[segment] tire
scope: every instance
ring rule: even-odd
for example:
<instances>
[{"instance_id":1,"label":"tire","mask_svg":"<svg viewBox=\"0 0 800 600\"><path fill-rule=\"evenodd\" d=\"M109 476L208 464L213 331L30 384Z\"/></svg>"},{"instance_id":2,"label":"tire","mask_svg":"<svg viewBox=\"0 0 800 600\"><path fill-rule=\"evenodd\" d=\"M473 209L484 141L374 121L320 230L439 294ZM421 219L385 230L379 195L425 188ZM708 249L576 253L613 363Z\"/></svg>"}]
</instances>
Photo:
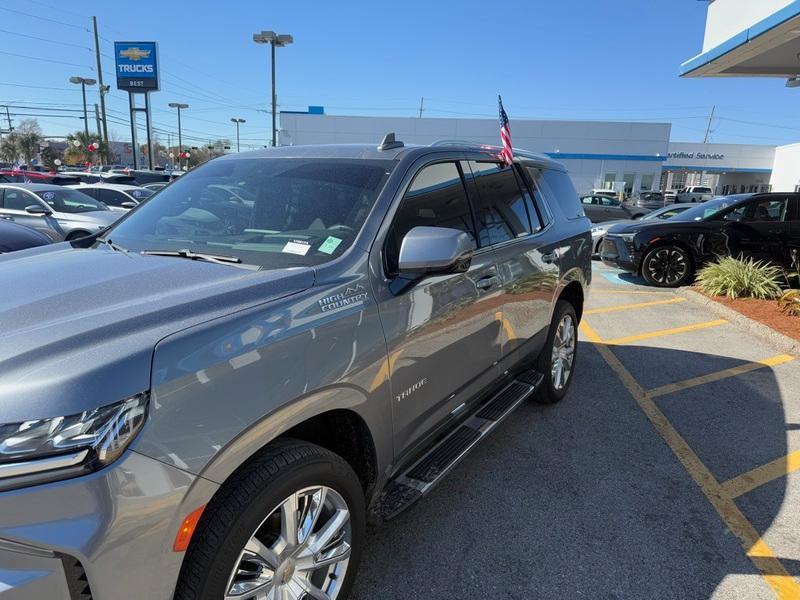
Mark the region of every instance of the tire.
<instances>
[{"instance_id":1,"label":"tire","mask_svg":"<svg viewBox=\"0 0 800 600\"><path fill-rule=\"evenodd\" d=\"M303 579L309 573L315 587L325 590L332 600L346 600L352 587L364 543L366 516L364 496L360 481L351 467L338 455L313 444L289 439L279 440L235 474L220 489L205 509L184 558L174 598L178 600L222 600L231 590L247 599L257 591L247 586L260 585L262 592L278 580L289 593L284 598L304 598ZM294 529L282 523L292 512L300 525L313 513L313 502L324 497L322 509L295 552L283 541L287 536L282 532ZM327 554L334 553L334 563L309 571L308 564L318 560L323 551ZM291 498L296 498L297 512L284 509ZM349 521L340 523L342 506L349 512ZM295 528L294 536L299 540L304 536L303 527ZM244 557L247 550L261 552ZM349 555L344 556L349 539ZM322 534L330 531L330 540Z\"/></svg>"},{"instance_id":2,"label":"tire","mask_svg":"<svg viewBox=\"0 0 800 600\"><path fill-rule=\"evenodd\" d=\"M534 396L536 402L547 404L553 404L559 402L566 394L572 381L577 353L577 329L578 321L575 309L569 302L558 300L554 311L553 318L550 325L545 345L538 357L536 363L536 369L545 376ZM554 363L556 359L557 334L562 323L565 319L569 319L571 323L571 359L566 375L566 380L559 380L558 373Z\"/></svg>"},{"instance_id":3,"label":"tire","mask_svg":"<svg viewBox=\"0 0 800 600\"><path fill-rule=\"evenodd\" d=\"M661 245L652 249L645 255L641 265L641 273L644 279L651 285L659 287L679 287L690 283L694 274L694 269L691 257L688 252L679 246L671 245Z\"/></svg>"},{"instance_id":4,"label":"tire","mask_svg":"<svg viewBox=\"0 0 800 600\"><path fill-rule=\"evenodd\" d=\"M90 235L88 232L76 231L72 232L66 236L65 241L73 241L87 236Z\"/></svg>"}]
</instances>

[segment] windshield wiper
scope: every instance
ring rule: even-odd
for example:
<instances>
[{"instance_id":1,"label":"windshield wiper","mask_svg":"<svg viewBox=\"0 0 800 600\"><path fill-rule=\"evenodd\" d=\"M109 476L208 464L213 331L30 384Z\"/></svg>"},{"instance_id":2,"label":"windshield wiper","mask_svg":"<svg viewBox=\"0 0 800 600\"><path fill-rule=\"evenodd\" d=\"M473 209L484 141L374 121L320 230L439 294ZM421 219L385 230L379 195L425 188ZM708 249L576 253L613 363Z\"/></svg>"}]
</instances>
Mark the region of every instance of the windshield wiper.
<instances>
[{"instance_id":1,"label":"windshield wiper","mask_svg":"<svg viewBox=\"0 0 800 600\"><path fill-rule=\"evenodd\" d=\"M127 249L114 243L109 239L99 237L95 240L106 245L113 250L121 252L128 255L129 251Z\"/></svg>"},{"instance_id":2,"label":"windshield wiper","mask_svg":"<svg viewBox=\"0 0 800 600\"><path fill-rule=\"evenodd\" d=\"M200 260L218 264L241 264L242 260L238 257L222 255L216 255L194 252L188 249L182 249L177 251L145 250L141 252L142 255L161 256L165 256L183 258L193 260Z\"/></svg>"}]
</instances>

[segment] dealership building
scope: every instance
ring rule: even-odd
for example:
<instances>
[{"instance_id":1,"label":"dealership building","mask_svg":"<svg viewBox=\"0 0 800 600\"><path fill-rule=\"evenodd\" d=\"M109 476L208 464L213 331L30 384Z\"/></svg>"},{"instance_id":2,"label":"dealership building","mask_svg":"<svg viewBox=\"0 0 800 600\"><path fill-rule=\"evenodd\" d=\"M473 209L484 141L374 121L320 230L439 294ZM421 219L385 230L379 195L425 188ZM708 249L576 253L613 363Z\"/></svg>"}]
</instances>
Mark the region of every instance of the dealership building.
<instances>
[{"instance_id":1,"label":"dealership building","mask_svg":"<svg viewBox=\"0 0 800 600\"><path fill-rule=\"evenodd\" d=\"M776 153L776 146L675 142L670 141L671 125L666 123L542 120L516 119L512 117L511 126L514 147L545 154L566 164L579 192L584 193L596 188L606 188L633 194L646 190L679 189L688 185L710 185L718 194L769 190ZM387 132L395 132L397 138L408 144L430 144L438 141L457 140L494 145L499 143L498 119L470 119L349 116L326 115L322 107L309 107L308 112L282 111L280 117L280 144L285 145L351 143L378 143Z\"/></svg>"}]
</instances>

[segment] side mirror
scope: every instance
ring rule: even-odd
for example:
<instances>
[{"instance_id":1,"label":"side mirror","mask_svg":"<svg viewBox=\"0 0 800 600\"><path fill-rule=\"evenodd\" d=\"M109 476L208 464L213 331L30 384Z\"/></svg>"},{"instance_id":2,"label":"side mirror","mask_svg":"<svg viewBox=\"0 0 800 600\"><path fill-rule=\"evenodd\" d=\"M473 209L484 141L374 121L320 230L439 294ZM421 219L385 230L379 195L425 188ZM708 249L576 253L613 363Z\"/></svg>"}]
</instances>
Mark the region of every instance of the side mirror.
<instances>
[{"instance_id":1,"label":"side mirror","mask_svg":"<svg viewBox=\"0 0 800 600\"><path fill-rule=\"evenodd\" d=\"M130 209L137 207L137 203L132 201L123 201L120 206L123 208Z\"/></svg>"},{"instance_id":2,"label":"side mirror","mask_svg":"<svg viewBox=\"0 0 800 600\"><path fill-rule=\"evenodd\" d=\"M40 205L36 204L34 205L30 205L25 207L25 211L30 214L40 216L44 216L52 214L52 211Z\"/></svg>"},{"instance_id":3,"label":"side mirror","mask_svg":"<svg viewBox=\"0 0 800 600\"><path fill-rule=\"evenodd\" d=\"M434 274L442 274L466 272L469 267L474 249L473 244L469 237L465 232L456 229L440 227L417 226L410 230L403 239L399 255L399 273Z\"/></svg>"}]
</instances>

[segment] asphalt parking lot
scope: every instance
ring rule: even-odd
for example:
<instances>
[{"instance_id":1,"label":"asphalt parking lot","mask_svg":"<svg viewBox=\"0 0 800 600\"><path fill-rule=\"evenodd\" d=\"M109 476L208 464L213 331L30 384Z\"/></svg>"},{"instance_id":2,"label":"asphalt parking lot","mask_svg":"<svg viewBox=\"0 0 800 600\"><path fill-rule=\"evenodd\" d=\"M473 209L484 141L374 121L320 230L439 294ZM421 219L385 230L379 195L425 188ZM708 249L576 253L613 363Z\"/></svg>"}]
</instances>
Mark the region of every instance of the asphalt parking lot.
<instances>
[{"instance_id":1,"label":"asphalt parking lot","mask_svg":"<svg viewBox=\"0 0 800 600\"><path fill-rule=\"evenodd\" d=\"M426 499L383 527L371 528L354 595L358 599L547 598L746 598L800 598L800 362L747 332L670 291L647 288L596 263L594 284L582 327L578 366L569 395L557 406L524 405L469 456Z\"/></svg>"}]
</instances>

